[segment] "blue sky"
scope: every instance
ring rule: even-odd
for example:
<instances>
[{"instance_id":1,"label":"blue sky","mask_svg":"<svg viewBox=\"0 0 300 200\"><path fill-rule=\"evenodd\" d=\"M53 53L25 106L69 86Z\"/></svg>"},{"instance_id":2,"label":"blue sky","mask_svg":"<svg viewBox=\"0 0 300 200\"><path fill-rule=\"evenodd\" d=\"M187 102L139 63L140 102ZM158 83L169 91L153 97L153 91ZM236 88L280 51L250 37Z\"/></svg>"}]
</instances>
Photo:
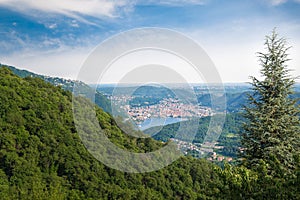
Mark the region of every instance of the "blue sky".
<instances>
[{"instance_id":1,"label":"blue sky","mask_svg":"<svg viewBox=\"0 0 300 200\"><path fill-rule=\"evenodd\" d=\"M27 69L38 73L75 79L80 67L91 51L102 41L117 33L134 28L149 27L159 27L172 29L183 33L195 40L203 47L214 62L224 82L246 82L250 75L258 76L259 66L255 53L263 50L264 36L270 33L275 26L282 37L286 37L293 47L290 52L292 60L289 65L294 69L293 75L297 77L300 73L300 0L184 0L165 0L161 1L149 0L120 0L116 1L102 0L68 0L64 1L54 0L43 1L25 0L0 0L0 62Z\"/></svg>"}]
</instances>

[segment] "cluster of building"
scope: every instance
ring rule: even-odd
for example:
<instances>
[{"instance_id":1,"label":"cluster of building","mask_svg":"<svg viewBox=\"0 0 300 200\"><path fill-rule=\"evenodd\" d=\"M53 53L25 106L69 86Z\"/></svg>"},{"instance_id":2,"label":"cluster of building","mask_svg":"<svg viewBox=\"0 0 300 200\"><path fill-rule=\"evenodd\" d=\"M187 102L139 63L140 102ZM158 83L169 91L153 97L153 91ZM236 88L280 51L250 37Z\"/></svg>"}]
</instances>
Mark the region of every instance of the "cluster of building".
<instances>
[{"instance_id":1,"label":"cluster of building","mask_svg":"<svg viewBox=\"0 0 300 200\"><path fill-rule=\"evenodd\" d=\"M173 138L171 138L171 141L175 142L177 145L177 149L181 150L186 156L190 151L194 151L199 153L199 157L201 157L205 153L198 144L196 144L188 142Z\"/></svg>"},{"instance_id":2,"label":"cluster of building","mask_svg":"<svg viewBox=\"0 0 300 200\"><path fill-rule=\"evenodd\" d=\"M233 160L233 158L231 157L226 157L221 155L217 155L217 154L216 152L212 152L208 158L207 159L207 160L212 161L218 161L220 162L226 160L228 162L234 161Z\"/></svg>"},{"instance_id":3,"label":"cluster of building","mask_svg":"<svg viewBox=\"0 0 300 200\"><path fill-rule=\"evenodd\" d=\"M129 104L128 102L134 98L133 96L125 95L111 95L106 97L112 101L112 102L116 104L125 105Z\"/></svg>"},{"instance_id":4,"label":"cluster of building","mask_svg":"<svg viewBox=\"0 0 300 200\"><path fill-rule=\"evenodd\" d=\"M171 141L175 142L177 144L177 148L182 151L185 155L191 154L192 153L194 157L206 157L207 159L208 160L213 161L217 161L221 162L226 160L228 162L234 161L232 157L227 157L220 155L219 155L214 151L220 149L221 149L224 147L216 145L219 143L211 143L207 142L203 144L197 143L198 144L194 143L187 142L172 138Z\"/></svg>"},{"instance_id":5,"label":"cluster of building","mask_svg":"<svg viewBox=\"0 0 300 200\"><path fill-rule=\"evenodd\" d=\"M161 100L158 104L152 105L147 105L147 102L145 102L146 106L137 107L133 107L123 102L128 102L133 98L129 96L120 96L118 97L114 97L114 101L121 103L120 108L125 110L132 119L138 122L141 122L149 118L169 118L167 117L176 118L182 118L201 117L210 116L212 112L211 113L211 108L206 107L202 107L198 105L191 104L187 104L183 103L176 99L172 98L168 98Z\"/></svg>"}]
</instances>

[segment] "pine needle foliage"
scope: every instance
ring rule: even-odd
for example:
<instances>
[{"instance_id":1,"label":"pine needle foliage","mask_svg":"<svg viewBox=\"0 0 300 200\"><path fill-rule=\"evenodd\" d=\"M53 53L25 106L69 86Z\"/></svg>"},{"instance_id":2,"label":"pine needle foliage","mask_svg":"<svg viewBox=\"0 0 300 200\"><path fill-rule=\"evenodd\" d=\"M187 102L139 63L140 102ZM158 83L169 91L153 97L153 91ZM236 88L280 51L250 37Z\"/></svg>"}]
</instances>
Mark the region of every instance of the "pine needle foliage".
<instances>
[{"instance_id":1,"label":"pine needle foliage","mask_svg":"<svg viewBox=\"0 0 300 200\"><path fill-rule=\"evenodd\" d=\"M286 38L280 38L274 29L271 35L266 37L265 41L266 53L258 53L259 60L261 68L262 81L254 77L250 77L252 81L252 93L248 95L248 104L245 108L245 117L248 121L244 125L244 132L242 142L245 149L242 155L244 159L244 164L250 168L257 168L263 159L266 164L268 174L274 176L285 176L293 172L297 165L299 153L300 136L299 108L297 105L297 100L289 98L293 92L293 87L295 83L295 78L291 77L287 64L289 60L288 50L291 48L287 46Z\"/></svg>"}]
</instances>

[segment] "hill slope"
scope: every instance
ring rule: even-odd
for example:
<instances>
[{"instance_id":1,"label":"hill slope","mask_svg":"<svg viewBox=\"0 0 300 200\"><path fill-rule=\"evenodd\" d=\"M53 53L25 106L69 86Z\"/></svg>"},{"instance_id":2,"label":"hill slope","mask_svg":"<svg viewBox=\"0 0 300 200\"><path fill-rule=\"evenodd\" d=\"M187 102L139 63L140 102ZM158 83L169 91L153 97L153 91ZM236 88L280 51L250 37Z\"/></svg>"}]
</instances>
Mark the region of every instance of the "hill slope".
<instances>
[{"instance_id":1,"label":"hill slope","mask_svg":"<svg viewBox=\"0 0 300 200\"><path fill-rule=\"evenodd\" d=\"M18 199L118 199L299 199L300 165L295 172L295 176L282 179L269 176L264 169L266 165L262 163L261 170L257 173L243 167L231 167L226 164L224 170L204 160L197 160L190 157L183 157L172 164L158 171L149 173L129 174L109 168L104 165L91 156L82 143L75 129L72 110L71 93L37 78L28 77L23 79L15 75L7 68L1 67L0 72L0 197L5 200ZM151 139L139 139L130 137L122 132L116 125L115 121L108 114L97 108L97 115L100 125L111 142L122 148L135 152L144 152L153 151L162 147L162 144ZM80 101L91 102L81 97L77 97Z\"/></svg>"},{"instance_id":2,"label":"hill slope","mask_svg":"<svg viewBox=\"0 0 300 200\"><path fill-rule=\"evenodd\" d=\"M75 83L77 87L80 87L80 91L92 91L93 93L93 89L86 84L80 81L76 81L55 77L53 77L36 74L25 70L18 69L12 66L9 66L0 64L0 68L2 67L6 67L10 69L13 73L22 78L28 77L39 78L45 81L50 83L55 86L59 86L65 90L72 92L73 90ZM95 103L106 112L111 112L111 108L110 103L106 97L99 92L95 92ZM85 94L81 94L85 96L87 95Z\"/></svg>"},{"instance_id":3,"label":"hill slope","mask_svg":"<svg viewBox=\"0 0 300 200\"><path fill-rule=\"evenodd\" d=\"M0 181L0 193L1 199L123 199L189 199L204 198L211 195L218 196L218 190L212 189L214 182L219 179L213 169L213 165L203 160L197 160L190 158L182 158L171 165L157 172L141 174L130 174L111 169L100 163L89 154L81 142L76 132L72 115L71 94L40 79L28 77L23 79L15 75L8 68L0 68ZM136 152L152 151L161 147L162 144L151 139L140 139L132 138L122 133L112 118L101 110L97 108L97 114L100 124L104 129L111 141L123 148Z\"/></svg>"}]
</instances>

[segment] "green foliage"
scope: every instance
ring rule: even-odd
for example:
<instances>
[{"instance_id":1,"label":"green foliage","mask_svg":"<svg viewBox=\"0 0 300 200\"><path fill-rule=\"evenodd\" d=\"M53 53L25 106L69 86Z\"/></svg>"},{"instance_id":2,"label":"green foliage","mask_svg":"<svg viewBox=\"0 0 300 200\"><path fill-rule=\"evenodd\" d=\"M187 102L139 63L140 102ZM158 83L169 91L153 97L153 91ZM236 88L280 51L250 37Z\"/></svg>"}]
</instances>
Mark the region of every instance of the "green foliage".
<instances>
[{"instance_id":1,"label":"green foliage","mask_svg":"<svg viewBox=\"0 0 300 200\"><path fill-rule=\"evenodd\" d=\"M162 127L157 127L149 128L143 132L150 134L151 133L157 133L153 137L154 139L166 142L171 138L175 138L181 140L185 139L175 134L180 127L184 127L184 129L187 133L187 135L194 133L194 130L198 130L193 141L195 143L203 143L204 137L206 136L210 123L211 117L205 117L199 119L199 123L192 124L198 126L196 127L190 126L190 122L186 121L176 123L167 125ZM227 114L222 132L219 139L218 138L219 145L226 147L218 152L224 156L237 157L238 153L238 148L240 145L242 123L244 120L241 114L237 113L230 113L232 114Z\"/></svg>"},{"instance_id":2,"label":"green foliage","mask_svg":"<svg viewBox=\"0 0 300 200\"><path fill-rule=\"evenodd\" d=\"M279 37L274 30L271 36L267 36L265 44L267 51L266 53L259 53L260 62L262 67L261 72L264 79L259 80L252 76L253 95L249 95L249 106L245 107L246 112L245 116L248 121L244 126L245 132L243 139L243 145L245 148L245 153L243 156L245 159L245 165L254 169L258 166L262 159L265 163L269 174L282 177L291 174L295 168L298 162L293 158L300 153L299 145L300 137L299 107L296 104L296 100L289 99L289 95L293 94L294 79L289 76L289 71L286 64L289 59L288 58L286 43L285 39Z\"/></svg>"},{"instance_id":3,"label":"green foliage","mask_svg":"<svg viewBox=\"0 0 300 200\"><path fill-rule=\"evenodd\" d=\"M216 187L220 189L220 194L219 198L224 199L284 199L300 199L299 184L299 178L294 177L290 177L287 179L277 177L273 177L268 174L268 165L265 161L261 160L259 164L259 168L255 171L248 169L243 166L232 166L228 164L225 164L225 168L222 170L219 168L214 168L220 178L220 182L216 183Z\"/></svg>"},{"instance_id":4,"label":"green foliage","mask_svg":"<svg viewBox=\"0 0 300 200\"><path fill-rule=\"evenodd\" d=\"M182 158L166 168L156 172L141 174L128 174L106 167L89 154L76 132L72 112L72 94L45 82L38 78L27 77L22 79L14 75L9 69L1 67L0 72L0 190L1 199L195 199L214 195L209 189L214 180L210 176L214 174L213 165L203 160L199 161L191 158ZM162 143L149 139L139 139L128 136L119 129L114 120L110 115L97 108L97 116L101 127L111 141L120 147L135 152L142 152L153 151L162 147ZM78 96L78 100L91 104L88 100Z\"/></svg>"},{"instance_id":5,"label":"green foliage","mask_svg":"<svg viewBox=\"0 0 300 200\"><path fill-rule=\"evenodd\" d=\"M110 103L106 97L99 92L95 92L91 87L84 83L79 81L74 81L56 77L51 77L37 74L30 72L26 70L21 70L14 67L0 64L0 67L4 67L10 69L13 73L22 78L30 77L35 78L40 78L47 82L52 84L52 85L61 87L65 90L72 92L75 84L79 91L85 91L85 93L79 95L82 95L88 98L89 94L93 94L95 96L94 101L95 99L95 104L97 105L105 111L111 113L111 107Z\"/></svg>"},{"instance_id":6,"label":"green foliage","mask_svg":"<svg viewBox=\"0 0 300 200\"><path fill-rule=\"evenodd\" d=\"M261 161L260 169L255 172L244 167L233 167L226 164L224 170L206 160L183 157L172 164L158 171L149 173L135 174L126 173L109 168L96 160L85 148L76 132L72 109L72 94L50 84L38 78L27 77L23 79L15 76L8 68L0 68L0 195L1 199L116 199L300 199L299 189L298 191L300 168L299 162L295 168L296 173L288 179L274 178L268 175L268 163ZM100 108L96 108L96 114L100 125L111 142L122 148L135 152L142 152L153 151L162 147L163 143L148 139L137 139L124 134L119 128L115 120L108 114L104 112ZM88 104L92 103L86 99L78 96L77 100ZM294 158L299 161L300 156Z\"/></svg>"}]
</instances>

